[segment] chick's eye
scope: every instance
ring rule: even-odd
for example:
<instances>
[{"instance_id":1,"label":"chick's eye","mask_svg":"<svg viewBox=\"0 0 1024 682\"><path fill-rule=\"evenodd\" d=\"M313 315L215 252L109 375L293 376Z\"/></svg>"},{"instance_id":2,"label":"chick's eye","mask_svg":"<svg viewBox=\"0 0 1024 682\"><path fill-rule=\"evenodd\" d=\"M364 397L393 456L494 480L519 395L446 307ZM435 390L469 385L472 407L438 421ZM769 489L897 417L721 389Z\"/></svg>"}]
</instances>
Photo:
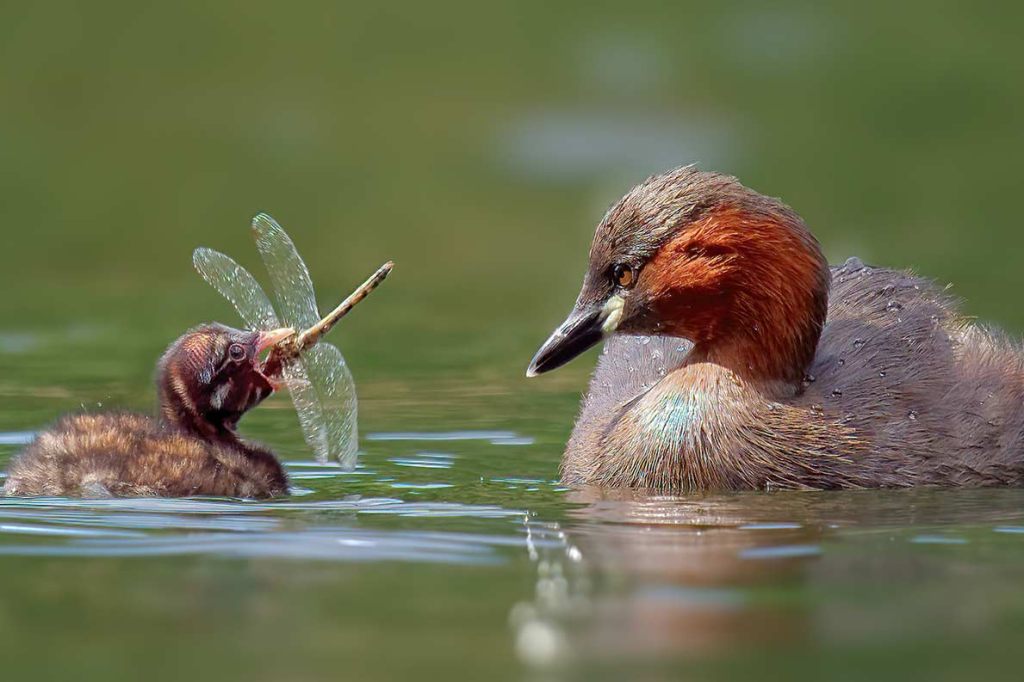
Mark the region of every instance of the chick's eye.
<instances>
[{"instance_id":1,"label":"chick's eye","mask_svg":"<svg viewBox=\"0 0 1024 682\"><path fill-rule=\"evenodd\" d=\"M231 360L238 362L245 359L247 354L244 347L239 344L233 344L228 348L228 353Z\"/></svg>"},{"instance_id":2,"label":"chick's eye","mask_svg":"<svg viewBox=\"0 0 1024 682\"><path fill-rule=\"evenodd\" d=\"M635 273L631 266L623 263L619 263L614 266L612 272L613 279L616 285L623 288L629 288L635 283Z\"/></svg>"}]
</instances>

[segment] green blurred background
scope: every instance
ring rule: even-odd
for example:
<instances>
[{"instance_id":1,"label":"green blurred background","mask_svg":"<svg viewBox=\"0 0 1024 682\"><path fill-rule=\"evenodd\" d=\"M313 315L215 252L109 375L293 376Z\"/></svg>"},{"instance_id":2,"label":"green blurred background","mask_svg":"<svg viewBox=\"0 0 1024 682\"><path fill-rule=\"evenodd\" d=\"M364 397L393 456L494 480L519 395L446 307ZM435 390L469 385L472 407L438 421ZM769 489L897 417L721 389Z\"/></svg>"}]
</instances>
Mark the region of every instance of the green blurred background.
<instances>
[{"instance_id":1,"label":"green blurred background","mask_svg":"<svg viewBox=\"0 0 1024 682\"><path fill-rule=\"evenodd\" d=\"M13 331L58 325L140 332L147 352L198 320L233 316L191 271L188 255L197 244L219 248L255 267L246 224L256 211L269 211L290 231L307 259L325 304L333 302L387 257L399 263L392 282L361 314L345 344L354 364L401 372L458 358L516 372L575 297L592 230L607 205L647 174L689 162L738 175L747 184L792 204L819 235L833 261L857 254L868 262L916 269L954 285L972 313L1019 330L1024 320L1017 292L1024 284L1024 270L1005 262L1024 242L1018 221L1024 68L1020 7L1005 3L859 3L845 8L821 3L587 3L6 3L0 15L0 217L2 226L0 326ZM408 352L380 354L398 336Z\"/></svg>"}]
</instances>

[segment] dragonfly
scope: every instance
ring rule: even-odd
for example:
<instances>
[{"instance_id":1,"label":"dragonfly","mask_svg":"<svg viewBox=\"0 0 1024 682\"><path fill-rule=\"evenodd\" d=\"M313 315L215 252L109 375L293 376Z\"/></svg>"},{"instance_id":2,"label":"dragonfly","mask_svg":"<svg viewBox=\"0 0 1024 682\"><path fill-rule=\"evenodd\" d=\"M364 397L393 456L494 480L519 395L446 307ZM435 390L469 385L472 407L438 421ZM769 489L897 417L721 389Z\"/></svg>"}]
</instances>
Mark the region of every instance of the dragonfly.
<instances>
[{"instance_id":1,"label":"dragonfly","mask_svg":"<svg viewBox=\"0 0 1024 682\"><path fill-rule=\"evenodd\" d=\"M265 373L282 378L292 398L306 443L321 463L335 460L346 470L354 470L358 452L357 396L351 372L340 350L322 339L341 318L378 286L391 271L393 263L388 261L325 317L320 315L310 274L290 237L272 217L262 212L252 220L253 237L271 283L275 305L254 276L229 256L205 247L197 248L193 254L193 264L200 276L232 304L248 328L263 331L289 327L294 332L276 345L266 360Z\"/></svg>"}]
</instances>

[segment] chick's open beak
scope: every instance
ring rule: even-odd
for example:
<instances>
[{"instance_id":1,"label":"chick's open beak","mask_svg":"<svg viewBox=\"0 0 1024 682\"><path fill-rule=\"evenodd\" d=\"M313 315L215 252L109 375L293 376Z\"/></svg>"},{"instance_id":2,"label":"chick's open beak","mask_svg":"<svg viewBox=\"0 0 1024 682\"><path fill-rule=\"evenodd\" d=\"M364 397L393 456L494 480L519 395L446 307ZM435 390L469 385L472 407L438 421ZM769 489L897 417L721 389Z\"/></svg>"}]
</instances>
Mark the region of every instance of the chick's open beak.
<instances>
[{"instance_id":1,"label":"chick's open beak","mask_svg":"<svg viewBox=\"0 0 1024 682\"><path fill-rule=\"evenodd\" d=\"M275 354L274 348L296 334L294 328L281 328L273 330L261 332L257 335L253 363L254 368L267 382L273 391L280 390L284 384L281 374L281 358ZM268 349L272 349L265 360L261 362L260 355Z\"/></svg>"}]
</instances>

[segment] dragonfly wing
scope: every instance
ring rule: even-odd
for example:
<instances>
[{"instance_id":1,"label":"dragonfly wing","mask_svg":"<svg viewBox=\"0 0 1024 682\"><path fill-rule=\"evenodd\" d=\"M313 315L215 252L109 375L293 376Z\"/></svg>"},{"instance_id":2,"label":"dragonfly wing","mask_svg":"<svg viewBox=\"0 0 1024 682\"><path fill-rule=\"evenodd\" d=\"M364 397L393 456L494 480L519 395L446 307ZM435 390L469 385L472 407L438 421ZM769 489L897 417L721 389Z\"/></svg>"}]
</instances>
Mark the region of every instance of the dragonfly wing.
<instances>
[{"instance_id":1,"label":"dragonfly wing","mask_svg":"<svg viewBox=\"0 0 1024 682\"><path fill-rule=\"evenodd\" d=\"M284 364L283 374L298 416L305 440L319 462L326 463L330 459L329 444L329 435L326 425L321 399L309 377L304 358L294 358Z\"/></svg>"},{"instance_id":2,"label":"dragonfly wing","mask_svg":"<svg viewBox=\"0 0 1024 682\"><path fill-rule=\"evenodd\" d=\"M307 268L290 238L280 225L269 216L261 213L253 219L252 227L258 250L269 274L278 311L284 324L300 329L306 329L317 323L320 319L311 278Z\"/></svg>"},{"instance_id":3,"label":"dragonfly wing","mask_svg":"<svg viewBox=\"0 0 1024 682\"><path fill-rule=\"evenodd\" d=\"M340 351L331 344L321 343L285 365L284 375L299 417L307 443L321 462L336 460L346 469L352 470L356 463L358 448L357 417L357 400L352 375Z\"/></svg>"},{"instance_id":4,"label":"dragonfly wing","mask_svg":"<svg viewBox=\"0 0 1024 682\"><path fill-rule=\"evenodd\" d=\"M252 274L227 255L207 248L197 248L193 255L193 264L199 275L233 305L247 327L253 330L267 330L279 328L281 325L269 299Z\"/></svg>"},{"instance_id":5,"label":"dragonfly wing","mask_svg":"<svg viewBox=\"0 0 1024 682\"><path fill-rule=\"evenodd\" d=\"M320 342L308 351L307 368L311 382L318 388L321 395L325 421L329 437L329 456L338 461L344 469L351 470L355 468L358 451L358 403L354 380L349 368L340 350L330 343Z\"/></svg>"},{"instance_id":6,"label":"dragonfly wing","mask_svg":"<svg viewBox=\"0 0 1024 682\"><path fill-rule=\"evenodd\" d=\"M354 468L358 449L356 393L352 376L340 351L332 345L320 343L306 351L300 358L289 363L291 367L285 374L307 443L321 462L336 458L345 468ZM268 215L259 213L254 219L252 225L257 247L270 276L278 311L284 324L300 329L312 328L320 319L314 289L308 269L290 238L281 226Z\"/></svg>"}]
</instances>

